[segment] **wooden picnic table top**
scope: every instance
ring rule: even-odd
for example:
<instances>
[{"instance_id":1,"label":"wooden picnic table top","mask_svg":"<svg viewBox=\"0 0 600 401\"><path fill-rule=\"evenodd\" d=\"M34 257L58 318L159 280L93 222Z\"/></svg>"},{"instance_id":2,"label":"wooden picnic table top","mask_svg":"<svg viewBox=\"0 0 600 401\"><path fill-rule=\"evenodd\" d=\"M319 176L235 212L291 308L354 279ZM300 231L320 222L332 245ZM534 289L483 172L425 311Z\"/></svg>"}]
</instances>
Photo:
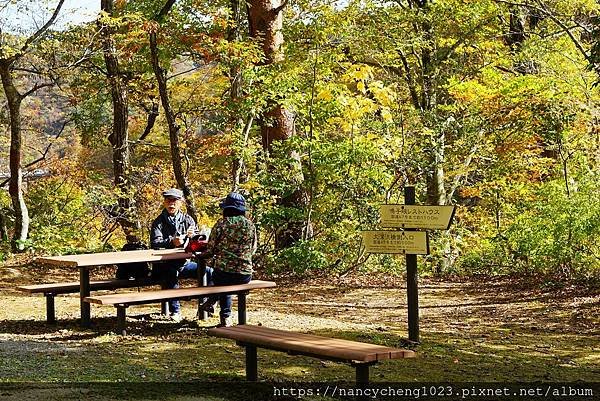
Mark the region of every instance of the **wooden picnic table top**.
<instances>
[{"instance_id":1,"label":"wooden picnic table top","mask_svg":"<svg viewBox=\"0 0 600 401\"><path fill-rule=\"evenodd\" d=\"M64 267L80 267L108 265L123 263L142 262L156 262L191 258L194 254L186 252L181 248L174 249L148 250L140 250L109 252L58 256L42 257L38 257L34 260L39 263L63 266Z\"/></svg>"}]
</instances>

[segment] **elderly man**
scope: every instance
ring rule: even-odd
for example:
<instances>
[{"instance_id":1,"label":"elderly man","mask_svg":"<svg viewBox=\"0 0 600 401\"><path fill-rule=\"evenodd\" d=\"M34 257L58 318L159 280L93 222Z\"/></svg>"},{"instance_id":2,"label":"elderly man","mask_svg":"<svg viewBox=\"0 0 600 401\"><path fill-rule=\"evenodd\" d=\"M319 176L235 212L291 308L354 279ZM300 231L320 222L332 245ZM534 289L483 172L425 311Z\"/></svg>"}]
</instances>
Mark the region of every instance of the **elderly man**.
<instances>
[{"instance_id":1,"label":"elderly man","mask_svg":"<svg viewBox=\"0 0 600 401\"><path fill-rule=\"evenodd\" d=\"M173 188L163 192L163 209L161 213L153 222L150 233L150 244L153 249L159 249L163 248L170 249L184 246L186 238L193 236L196 231L196 224L192 217L180 210L184 200L183 191ZM197 278L197 263L190 260L176 260L154 264L152 270L152 277L162 282L162 289L168 289L179 288L178 278ZM175 321L182 321L179 300L175 300L168 303L171 319Z\"/></svg>"}]
</instances>

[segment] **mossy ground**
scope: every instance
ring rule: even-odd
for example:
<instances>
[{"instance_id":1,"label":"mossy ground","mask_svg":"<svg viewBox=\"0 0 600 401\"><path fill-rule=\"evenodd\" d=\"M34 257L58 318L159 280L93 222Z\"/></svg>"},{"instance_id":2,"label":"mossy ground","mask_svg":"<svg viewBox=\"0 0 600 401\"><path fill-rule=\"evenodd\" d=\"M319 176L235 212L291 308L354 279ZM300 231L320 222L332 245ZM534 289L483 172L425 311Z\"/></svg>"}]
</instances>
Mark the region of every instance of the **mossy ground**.
<instances>
[{"instance_id":1,"label":"mossy ground","mask_svg":"<svg viewBox=\"0 0 600 401\"><path fill-rule=\"evenodd\" d=\"M560 291L518 287L507 280L456 282L423 281L420 286L420 345L406 342L407 330L406 292L400 281L383 279L383 283L363 286L344 282L321 282L286 284L275 289L255 292L249 298L249 322L269 327L416 349L418 358L389 361L371 368L371 379L375 382L592 382L600 382L600 292L569 287ZM244 351L231 341L209 337L205 328L216 325L216 320L195 321L195 302L183 302L184 321L178 323L149 317L157 311L157 305L130 307L127 336L115 335L115 312L113 308L92 306L94 326L89 330L78 326L79 302L77 294L56 298L58 325L45 324L45 298L15 292L16 285L56 279L59 273L38 267L0 267L0 399L171 399L242 400L256 397L244 383ZM281 382L351 382L354 377L354 369L347 365L263 350L259 350L259 374L262 380ZM77 279L76 274L58 279Z\"/></svg>"}]
</instances>

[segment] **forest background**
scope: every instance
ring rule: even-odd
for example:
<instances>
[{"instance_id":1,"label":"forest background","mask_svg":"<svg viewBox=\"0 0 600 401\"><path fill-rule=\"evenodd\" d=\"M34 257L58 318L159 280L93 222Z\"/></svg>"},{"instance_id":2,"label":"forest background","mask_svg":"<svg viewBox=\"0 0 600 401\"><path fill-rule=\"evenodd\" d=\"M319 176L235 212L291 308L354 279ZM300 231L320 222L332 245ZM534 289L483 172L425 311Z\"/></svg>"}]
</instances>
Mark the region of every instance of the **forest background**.
<instances>
[{"instance_id":1,"label":"forest background","mask_svg":"<svg viewBox=\"0 0 600 401\"><path fill-rule=\"evenodd\" d=\"M131 234L146 240L150 223L161 209L161 191L172 186L184 189L188 210L200 224L210 227L219 216L218 202L232 189L245 194L259 231L258 270L268 275L346 274L361 271L403 274L403 257L365 254L359 232L379 228L379 205L403 202L403 186L416 185L418 204L457 205L455 220L448 231L430 233L431 254L419 260L421 275L537 275L549 283L598 280L600 273L600 133L598 82L598 4L592 0L397 0L393 1L251 0L246 4L236 0L98 0L102 10L95 21L73 25L60 23L63 1L0 0L0 136L0 232L0 258L4 261L23 255L77 253L119 249ZM15 12L28 17L30 25L14 19Z\"/></svg>"}]
</instances>

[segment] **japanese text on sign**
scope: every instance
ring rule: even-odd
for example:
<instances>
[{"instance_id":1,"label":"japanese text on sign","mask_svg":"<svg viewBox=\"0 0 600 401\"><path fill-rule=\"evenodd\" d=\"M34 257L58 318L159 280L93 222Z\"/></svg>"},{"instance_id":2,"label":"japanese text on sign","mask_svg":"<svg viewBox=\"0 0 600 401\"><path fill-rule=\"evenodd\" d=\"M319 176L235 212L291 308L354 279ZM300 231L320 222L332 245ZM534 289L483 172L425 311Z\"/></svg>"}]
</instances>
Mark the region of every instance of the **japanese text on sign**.
<instances>
[{"instance_id":1,"label":"japanese text on sign","mask_svg":"<svg viewBox=\"0 0 600 401\"><path fill-rule=\"evenodd\" d=\"M429 254L429 249L428 238L426 232L408 231L362 231L363 241L367 252L372 253L405 254Z\"/></svg>"},{"instance_id":2,"label":"japanese text on sign","mask_svg":"<svg viewBox=\"0 0 600 401\"><path fill-rule=\"evenodd\" d=\"M448 229L454 214L455 206L435 206L413 205L381 205L380 209L381 221L381 226L386 227L414 228L435 229Z\"/></svg>"}]
</instances>

